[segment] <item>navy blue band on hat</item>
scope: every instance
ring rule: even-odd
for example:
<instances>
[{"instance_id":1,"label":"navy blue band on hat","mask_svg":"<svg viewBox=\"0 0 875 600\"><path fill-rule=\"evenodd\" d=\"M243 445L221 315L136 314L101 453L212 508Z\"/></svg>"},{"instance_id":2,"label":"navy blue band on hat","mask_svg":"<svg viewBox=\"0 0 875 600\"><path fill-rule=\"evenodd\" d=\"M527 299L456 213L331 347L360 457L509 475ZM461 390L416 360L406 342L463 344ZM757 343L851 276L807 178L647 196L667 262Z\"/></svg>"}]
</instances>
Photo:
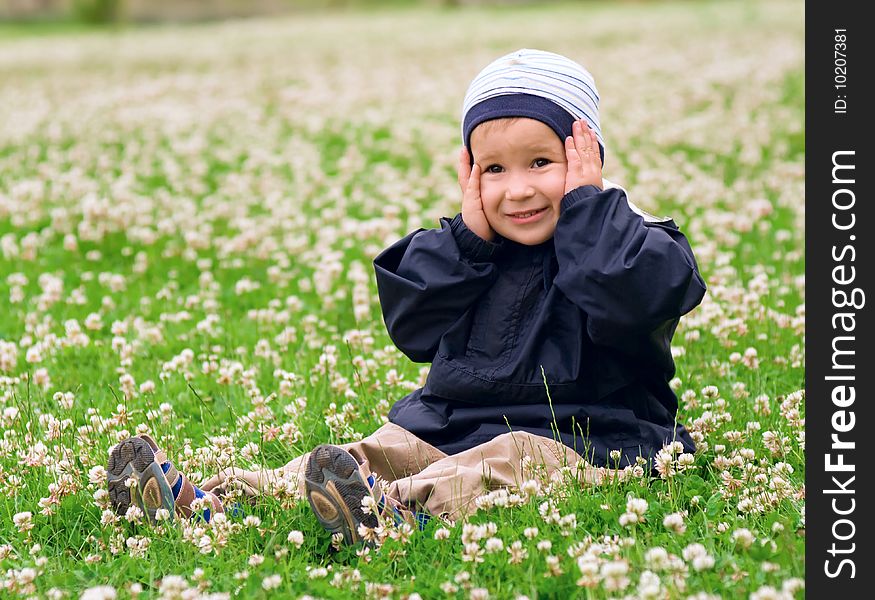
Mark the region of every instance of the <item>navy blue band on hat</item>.
<instances>
[{"instance_id":1,"label":"navy blue band on hat","mask_svg":"<svg viewBox=\"0 0 875 600\"><path fill-rule=\"evenodd\" d=\"M471 134L476 126L486 121L502 118L523 117L531 118L542 122L551 128L564 144L566 137L572 136L572 126L575 118L569 113L557 104L543 97L528 94L518 93L491 97L473 106L465 115L463 126L464 140L473 166L473 156L470 145ZM601 162L604 164L604 148L599 144Z\"/></svg>"}]
</instances>

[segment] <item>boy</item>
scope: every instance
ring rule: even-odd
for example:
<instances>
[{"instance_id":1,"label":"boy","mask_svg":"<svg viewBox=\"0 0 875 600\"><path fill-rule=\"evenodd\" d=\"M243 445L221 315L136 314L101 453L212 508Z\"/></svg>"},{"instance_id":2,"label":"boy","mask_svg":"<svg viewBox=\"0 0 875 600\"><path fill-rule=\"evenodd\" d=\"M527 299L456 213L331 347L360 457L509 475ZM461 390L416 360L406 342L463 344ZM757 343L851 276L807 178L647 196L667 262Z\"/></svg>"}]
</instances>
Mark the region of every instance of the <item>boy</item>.
<instances>
[{"instance_id":1,"label":"boy","mask_svg":"<svg viewBox=\"0 0 875 600\"><path fill-rule=\"evenodd\" d=\"M355 543L379 523L375 512L409 518L412 510L455 518L471 511L473 499L492 488L520 485L526 464L542 464L549 474L564 465L576 466L581 481L598 483L607 467L619 469L653 457L666 443L679 442L688 453L695 447L684 426L676 423L677 399L667 383L675 372L669 344L680 317L700 303L706 289L688 243L672 221L646 215L627 200L625 190L601 179L605 151L598 120L598 95L591 75L579 64L553 53L525 49L503 56L485 68L470 85L464 103L458 179L463 192L461 212L452 219L441 219L441 229L415 231L381 253L374 261L382 310L390 338L412 361L432 363L425 386L398 401L388 414L391 421L363 440L340 446L321 446L275 471L225 473L186 493L186 499L201 493L221 511L213 491L233 476L258 491L287 473L304 473L299 484L323 526ZM189 489L184 477L178 476L151 440L128 442L128 451L159 452L150 469L172 473L166 486L157 472L147 476L147 486ZM120 448L109 469L111 475L125 467Z\"/></svg>"}]
</instances>

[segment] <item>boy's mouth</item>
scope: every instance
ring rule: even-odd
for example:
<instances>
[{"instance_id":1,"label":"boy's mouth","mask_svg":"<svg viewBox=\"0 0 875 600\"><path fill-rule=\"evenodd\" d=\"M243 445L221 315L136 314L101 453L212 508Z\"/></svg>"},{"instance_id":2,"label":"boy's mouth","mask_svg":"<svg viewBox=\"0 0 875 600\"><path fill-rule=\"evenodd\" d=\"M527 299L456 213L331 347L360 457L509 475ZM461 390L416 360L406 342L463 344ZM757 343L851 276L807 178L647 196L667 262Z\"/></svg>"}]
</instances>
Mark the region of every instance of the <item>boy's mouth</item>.
<instances>
[{"instance_id":1,"label":"boy's mouth","mask_svg":"<svg viewBox=\"0 0 875 600\"><path fill-rule=\"evenodd\" d=\"M512 213L508 213L508 217L517 222L526 222L537 219L545 210L546 212L546 207L543 208L525 211L520 211Z\"/></svg>"}]
</instances>

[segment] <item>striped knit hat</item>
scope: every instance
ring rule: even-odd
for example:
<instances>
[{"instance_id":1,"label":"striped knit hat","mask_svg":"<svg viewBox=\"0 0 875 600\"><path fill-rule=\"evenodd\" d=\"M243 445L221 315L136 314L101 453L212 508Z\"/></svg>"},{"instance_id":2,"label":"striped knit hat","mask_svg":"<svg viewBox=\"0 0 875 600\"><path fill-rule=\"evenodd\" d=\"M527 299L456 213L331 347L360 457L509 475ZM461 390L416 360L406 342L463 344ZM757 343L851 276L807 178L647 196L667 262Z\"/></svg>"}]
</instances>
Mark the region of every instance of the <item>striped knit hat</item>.
<instances>
[{"instance_id":1,"label":"striped knit hat","mask_svg":"<svg viewBox=\"0 0 875 600\"><path fill-rule=\"evenodd\" d=\"M599 96L592 75L578 63L555 53L531 49L520 49L499 58L483 69L470 84L464 99L462 114L462 132L464 144L470 150L470 136L474 128L484 121L506 117L526 117L538 120L551 127L562 140L571 135L574 120L584 118L596 134L599 144L602 163L604 163L605 147L600 128L598 109Z\"/></svg>"}]
</instances>

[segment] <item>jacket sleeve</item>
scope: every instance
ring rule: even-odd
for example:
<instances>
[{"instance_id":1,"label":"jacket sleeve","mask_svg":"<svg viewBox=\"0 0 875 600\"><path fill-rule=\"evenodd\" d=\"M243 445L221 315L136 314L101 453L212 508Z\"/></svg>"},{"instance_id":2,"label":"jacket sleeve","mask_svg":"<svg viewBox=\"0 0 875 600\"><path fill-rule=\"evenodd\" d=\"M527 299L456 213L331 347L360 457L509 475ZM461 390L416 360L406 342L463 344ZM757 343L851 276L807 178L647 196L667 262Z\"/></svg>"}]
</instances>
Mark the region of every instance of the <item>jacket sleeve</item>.
<instances>
[{"instance_id":1,"label":"jacket sleeve","mask_svg":"<svg viewBox=\"0 0 875 600\"><path fill-rule=\"evenodd\" d=\"M616 188L601 190L595 186L582 186L564 195L561 204L561 213L554 236L558 267L555 283L564 294L588 315L587 331L594 342L622 349L637 345L630 338L655 335L670 338L678 318L700 304L706 289L688 241L671 220L651 222L632 210L622 189Z\"/></svg>"},{"instance_id":2,"label":"jacket sleeve","mask_svg":"<svg viewBox=\"0 0 875 600\"><path fill-rule=\"evenodd\" d=\"M374 261L379 298L388 333L397 347L414 362L432 362L444 334L472 305L494 281L497 273L492 257L501 244L500 238L497 243L487 242L468 229L459 213L454 219L441 218L441 229L418 230L398 241L378 255Z\"/></svg>"}]
</instances>

